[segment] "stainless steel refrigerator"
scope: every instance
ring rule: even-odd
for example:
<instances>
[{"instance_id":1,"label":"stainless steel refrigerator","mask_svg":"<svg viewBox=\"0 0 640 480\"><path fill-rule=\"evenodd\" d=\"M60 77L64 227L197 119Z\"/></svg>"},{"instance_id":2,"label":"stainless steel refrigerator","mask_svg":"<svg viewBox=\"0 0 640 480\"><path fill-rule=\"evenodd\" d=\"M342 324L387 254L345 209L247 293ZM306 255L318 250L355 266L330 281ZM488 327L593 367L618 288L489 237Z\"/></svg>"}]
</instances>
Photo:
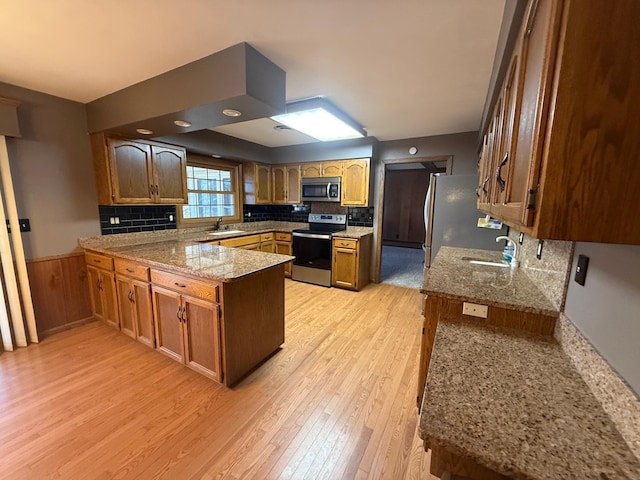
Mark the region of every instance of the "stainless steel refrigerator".
<instances>
[{"instance_id":1,"label":"stainless steel refrigerator","mask_svg":"<svg viewBox=\"0 0 640 480\"><path fill-rule=\"evenodd\" d=\"M425 267L429 267L441 246L447 246L493 250L502 250L505 242L495 243L495 237L506 234L506 225L500 229L491 229L477 227L478 218L486 216L476 208L477 197L475 193L478 183L478 177L474 175L456 175L432 174L424 205L424 211L426 235L425 248Z\"/></svg>"}]
</instances>

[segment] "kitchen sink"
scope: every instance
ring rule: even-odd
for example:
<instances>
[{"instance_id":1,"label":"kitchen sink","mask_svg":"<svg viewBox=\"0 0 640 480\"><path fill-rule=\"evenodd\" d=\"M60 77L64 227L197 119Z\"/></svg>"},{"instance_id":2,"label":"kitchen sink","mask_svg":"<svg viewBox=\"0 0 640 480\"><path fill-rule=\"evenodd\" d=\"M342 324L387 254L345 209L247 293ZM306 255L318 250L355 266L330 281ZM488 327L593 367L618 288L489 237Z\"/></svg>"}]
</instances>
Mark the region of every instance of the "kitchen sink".
<instances>
[{"instance_id":1,"label":"kitchen sink","mask_svg":"<svg viewBox=\"0 0 640 480\"><path fill-rule=\"evenodd\" d=\"M219 230L221 231L208 232L208 235L216 236L221 235L234 234L241 233L245 233L244 231L240 230Z\"/></svg>"},{"instance_id":2,"label":"kitchen sink","mask_svg":"<svg viewBox=\"0 0 640 480\"><path fill-rule=\"evenodd\" d=\"M477 265L491 266L503 268L509 268L510 264L505 261L496 261L479 258L471 257L462 257L462 260L468 261L469 263Z\"/></svg>"}]
</instances>

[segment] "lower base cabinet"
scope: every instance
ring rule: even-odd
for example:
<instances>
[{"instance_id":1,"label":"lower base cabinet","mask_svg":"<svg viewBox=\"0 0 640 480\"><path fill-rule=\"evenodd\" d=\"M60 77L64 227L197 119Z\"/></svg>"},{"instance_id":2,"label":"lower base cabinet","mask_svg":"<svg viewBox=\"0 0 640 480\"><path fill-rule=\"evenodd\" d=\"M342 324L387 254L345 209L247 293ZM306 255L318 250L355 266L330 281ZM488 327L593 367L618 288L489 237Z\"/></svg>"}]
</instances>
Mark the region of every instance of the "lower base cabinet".
<instances>
[{"instance_id":1,"label":"lower base cabinet","mask_svg":"<svg viewBox=\"0 0 640 480\"><path fill-rule=\"evenodd\" d=\"M115 274L113 271L113 263L111 259L106 257L90 254L86 256L89 290L93 316L97 319L102 321L116 329L120 329L120 325L117 304L117 297L115 279ZM92 262L102 262L99 268L94 267Z\"/></svg>"},{"instance_id":2,"label":"lower base cabinet","mask_svg":"<svg viewBox=\"0 0 640 480\"><path fill-rule=\"evenodd\" d=\"M117 275L116 280L118 295L118 302L120 317L121 331L131 337L150 347L155 347L155 337L152 316L152 310L150 288L150 283L124 277Z\"/></svg>"},{"instance_id":3,"label":"lower base cabinet","mask_svg":"<svg viewBox=\"0 0 640 480\"><path fill-rule=\"evenodd\" d=\"M286 255L292 255L292 234L287 232L276 232L275 234L274 253ZM290 278L291 276L292 262L288 262L285 266L285 276Z\"/></svg>"},{"instance_id":4,"label":"lower base cabinet","mask_svg":"<svg viewBox=\"0 0 640 480\"><path fill-rule=\"evenodd\" d=\"M370 282L370 269L371 243L372 235L367 235L358 239L350 238L337 237L332 240L333 244L332 253L332 285L336 287L353 290L360 290Z\"/></svg>"}]
</instances>

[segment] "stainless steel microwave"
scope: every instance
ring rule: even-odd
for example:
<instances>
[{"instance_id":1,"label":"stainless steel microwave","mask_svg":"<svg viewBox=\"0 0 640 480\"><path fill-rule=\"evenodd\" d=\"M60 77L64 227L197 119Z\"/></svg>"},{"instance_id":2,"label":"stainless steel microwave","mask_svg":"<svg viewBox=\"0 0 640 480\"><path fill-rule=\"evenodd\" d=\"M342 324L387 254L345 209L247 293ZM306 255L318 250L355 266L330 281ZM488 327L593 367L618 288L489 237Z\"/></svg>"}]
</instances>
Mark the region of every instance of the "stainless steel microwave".
<instances>
[{"instance_id":1,"label":"stainless steel microwave","mask_svg":"<svg viewBox=\"0 0 640 480\"><path fill-rule=\"evenodd\" d=\"M301 197L302 201L340 202L341 198L341 177L324 177L322 178L302 178L301 183Z\"/></svg>"}]
</instances>

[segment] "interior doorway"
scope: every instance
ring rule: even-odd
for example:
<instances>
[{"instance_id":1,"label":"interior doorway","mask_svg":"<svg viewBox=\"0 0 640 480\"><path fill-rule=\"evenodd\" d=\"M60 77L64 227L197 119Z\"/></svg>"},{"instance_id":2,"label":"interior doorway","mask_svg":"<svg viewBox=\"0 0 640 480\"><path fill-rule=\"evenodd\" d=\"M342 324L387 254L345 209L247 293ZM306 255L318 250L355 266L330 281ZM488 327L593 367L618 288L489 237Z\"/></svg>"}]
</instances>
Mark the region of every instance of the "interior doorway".
<instances>
[{"instance_id":1,"label":"interior doorway","mask_svg":"<svg viewBox=\"0 0 640 480\"><path fill-rule=\"evenodd\" d=\"M417 159L404 159L385 162L380 170L379 190L382 194L380 198L380 208L377 209L378 239L376 251L376 277L379 282L414 288L421 288L423 282L424 272L424 245L426 233L424 214L424 205L430 178L432 173L449 173L451 168L452 156Z\"/></svg>"}]
</instances>

